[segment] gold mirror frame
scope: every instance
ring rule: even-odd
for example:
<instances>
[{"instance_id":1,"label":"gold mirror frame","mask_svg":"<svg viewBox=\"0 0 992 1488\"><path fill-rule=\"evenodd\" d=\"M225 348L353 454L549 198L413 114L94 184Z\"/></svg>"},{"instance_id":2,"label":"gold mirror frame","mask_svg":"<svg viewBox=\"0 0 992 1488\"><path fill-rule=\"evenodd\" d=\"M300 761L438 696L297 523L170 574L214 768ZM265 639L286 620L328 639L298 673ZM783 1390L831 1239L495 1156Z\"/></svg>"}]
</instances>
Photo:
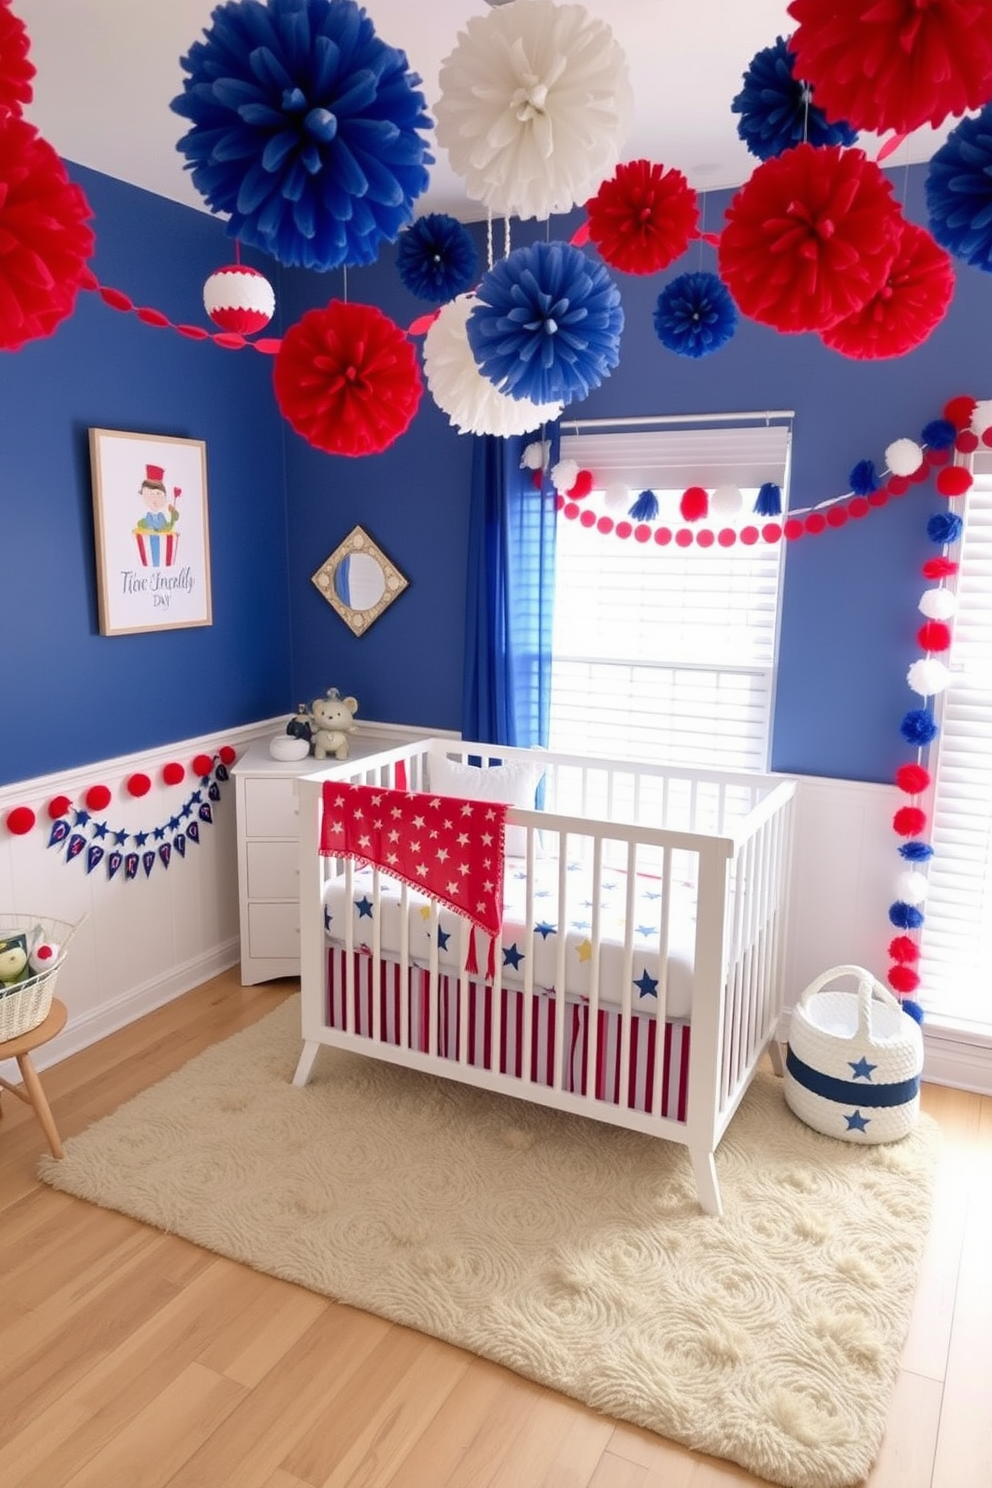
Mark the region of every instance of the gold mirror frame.
<instances>
[{"instance_id":1,"label":"gold mirror frame","mask_svg":"<svg viewBox=\"0 0 992 1488\"><path fill-rule=\"evenodd\" d=\"M409 582L362 527L357 525L330 555L312 577L312 581L322 595L356 636L361 636L407 587ZM367 559L370 563L361 565L365 576L364 584L369 602L364 604L351 603L359 596L352 594L346 578L356 558ZM377 587L375 571L370 565L375 565L381 578L381 591Z\"/></svg>"}]
</instances>

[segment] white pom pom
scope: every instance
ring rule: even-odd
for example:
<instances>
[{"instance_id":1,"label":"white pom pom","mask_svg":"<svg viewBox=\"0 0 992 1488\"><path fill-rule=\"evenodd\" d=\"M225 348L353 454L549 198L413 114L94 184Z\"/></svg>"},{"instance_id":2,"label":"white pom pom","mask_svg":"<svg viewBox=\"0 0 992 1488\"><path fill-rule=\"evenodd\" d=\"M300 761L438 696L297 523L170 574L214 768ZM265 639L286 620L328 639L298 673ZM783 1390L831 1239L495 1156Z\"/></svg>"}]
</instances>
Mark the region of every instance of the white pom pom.
<instances>
[{"instance_id":1,"label":"white pom pom","mask_svg":"<svg viewBox=\"0 0 992 1488\"><path fill-rule=\"evenodd\" d=\"M941 692L948 686L951 679L951 673L944 663L932 658L918 660L911 665L907 673L907 680L911 688L923 697L933 696Z\"/></svg>"},{"instance_id":2,"label":"white pom pom","mask_svg":"<svg viewBox=\"0 0 992 1488\"><path fill-rule=\"evenodd\" d=\"M606 486L604 493L604 500L607 507L611 509L619 509L625 511L630 503L630 490L628 486L620 481Z\"/></svg>"},{"instance_id":3,"label":"white pom pom","mask_svg":"<svg viewBox=\"0 0 992 1488\"><path fill-rule=\"evenodd\" d=\"M520 461L520 467L532 470L542 470L546 464L550 451L550 442L538 440L530 443L523 450Z\"/></svg>"},{"instance_id":4,"label":"white pom pom","mask_svg":"<svg viewBox=\"0 0 992 1488\"><path fill-rule=\"evenodd\" d=\"M987 429L992 428L992 400L977 401L970 420L971 430L980 438Z\"/></svg>"},{"instance_id":5,"label":"white pom pom","mask_svg":"<svg viewBox=\"0 0 992 1488\"><path fill-rule=\"evenodd\" d=\"M475 302L475 295L465 293L442 307L426 335L424 343L424 371L428 387L436 403L460 433L489 434L504 438L528 433L560 417L563 404L536 404L500 393L491 381L480 372L466 335L466 322Z\"/></svg>"},{"instance_id":6,"label":"white pom pom","mask_svg":"<svg viewBox=\"0 0 992 1488\"><path fill-rule=\"evenodd\" d=\"M906 477L910 476L918 470L923 460L923 451L919 444L909 438L901 438L896 440L887 447L885 452L888 469L894 475Z\"/></svg>"},{"instance_id":7,"label":"white pom pom","mask_svg":"<svg viewBox=\"0 0 992 1488\"><path fill-rule=\"evenodd\" d=\"M947 620L957 612L958 602L955 592L942 587L927 590L922 594L918 606L919 610L930 619L941 620Z\"/></svg>"},{"instance_id":8,"label":"white pom pom","mask_svg":"<svg viewBox=\"0 0 992 1488\"><path fill-rule=\"evenodd\" d=\"M580 467L576 461L571 459L563 459L553 466L550 473L553 486L558 494L565 495L575 484L578 477Z\"/></svg>"},{"instance_id":9,"label":"white pom pom","mask_svg":"<svg viewBox=\"0 0 992 1488\"><path fill-rule=\"evenodd\" d=\"M528 0L490 9L485 15L471 17L439 71L440 96L434 107L437 141L448 153L453 171L465 180L470 194L499 215L544 219L586 202L615 168L626 138L633 102L626 59L607 25L577 4L557 4L550 0Z\"/></svg>"},{"instance_id":10,"label":"white pom pom","mask_svg":"<svg viewBox=\"0 0 992 1488\"><path fill-rule=\"evenodd\" d=\"M721 485L714 489L710 498L710 512L715 515L728 516L736 515L741 511L743 504L743 496L741 490L735 485Z\"/></svg>"},{"instance_id":11,"label":"white pom pom","mask_svg":"<svg viewBox=\"0 0 992 1488\"><path fill-rule=\"evenodd\" d=\"M912 905L918 905L924 902L927 896L929 888L929 883L926 876L916 871L906 871L899 875L896 886L896 895L899 900Z\"/></svg>"}]
</instances>

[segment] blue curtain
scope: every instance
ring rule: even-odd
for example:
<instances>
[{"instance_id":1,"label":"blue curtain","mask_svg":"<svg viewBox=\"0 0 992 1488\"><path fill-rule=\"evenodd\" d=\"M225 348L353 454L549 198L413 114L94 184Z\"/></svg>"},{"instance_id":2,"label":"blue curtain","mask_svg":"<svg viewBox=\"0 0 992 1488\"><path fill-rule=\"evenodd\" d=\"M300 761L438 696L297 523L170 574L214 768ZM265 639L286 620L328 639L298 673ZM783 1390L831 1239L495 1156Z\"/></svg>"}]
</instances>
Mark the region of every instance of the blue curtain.
<instances>
[{"instance_id":1,"label":"blue curtain","mask_svg":"<svg viewBox=\"0 0 992 1488\"><path fill-rule=\"evenodd\" d=\"M465 738L525 747L548 744L549 733L555 554L555 492L546 478L542 491L535 489L531 470L519 467L524 447L543 436L551 441L550 465L557 461L558 430L507 439L481 435L474 440L470 510L462 732Z\"/></svg>"}]
</instances>

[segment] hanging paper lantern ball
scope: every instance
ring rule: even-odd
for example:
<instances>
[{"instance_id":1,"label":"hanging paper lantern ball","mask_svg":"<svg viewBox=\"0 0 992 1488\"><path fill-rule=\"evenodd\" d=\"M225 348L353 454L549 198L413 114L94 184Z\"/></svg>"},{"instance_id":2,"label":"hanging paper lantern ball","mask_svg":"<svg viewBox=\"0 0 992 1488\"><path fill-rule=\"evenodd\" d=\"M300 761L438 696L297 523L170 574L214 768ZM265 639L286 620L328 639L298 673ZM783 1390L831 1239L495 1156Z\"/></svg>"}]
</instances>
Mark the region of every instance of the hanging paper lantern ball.
<instances>
[{"instance_id":1,"label":"hanging paper lantern ball","mask_svg":"<svg viewBox=\"0 0 992 1488\"><path fill-rule=\"evenodd\" d=\"M611 509L622 509L626 511L630 496L630 488L623 482L614 482L605 487L604 498L606 506Z\"/></svg>"},{"instance_id":2,"label":"hanging paper lantern ball","mask_svg":"<svg viewBox=\"0 0 992 1488\"><path fill-rule=\"evenodd\" d=\"M985 8L971 0L924 0L866 5L863 0L791 0L787 10L798 26L790 41L799 74L813 86L818 105L832 118L847 118L854 127L875 132L909 134L926 123L939 127L945 118L982 106L992 95L992 43Z\"/></svg>"},{"instance_id":3,"label":"hanging paper lantern ball","mask_svg":"<svg viewBox=\"0 0 992 1488\"><path fill-rule=\"evenodd\" d=\"M759 165L730 202L718 249L720 276L743 313L784 333L821 332L860 309L882 288L894 258L903 222L890 183L878 166L859 150L803 144Z\"/></svg>"},{"instance_id":4,"label":"hanging paper lantern ball","mask_svg":"<svg viewBox=\"0 0 992 1488\"><path fill-rule=\"evenodd\" d=\"M907 681L912 690L924 697L934 696L945 690L951 681L951 673L943 662L933 658L916 661L912 664L907 673Z\"/></svg>"},{"instance_id":5,"label":"hanging paper lantern ball","mask_svg":"<svg viewBox=\"0 0 992 1488\"><path fill-rule=\"evenodd\" d=\"M639 159L619 166L612 178L603 182L587 204L589 235L604 260L619 271L636 274L650 274L662 270L684 253L697 228L699 216L696 194L680 171Z\"/></svg>"},{"instance_id":6,"label":"hanging paper lantern ball","mask_svg":"<svg viewBox=\"0 0 992 1488\"><path fill-rule=\"evenodd\" d=\"M607 25L577 4L557 4L550 0L528 0L527 4L514 3L468 19L453 51L442 61L439 77L440 93L435 108L437 142L447 151L452 169L465 182L469 195L500 215L543 220L586 202L616 165L627 134L633 103L626 60Z\"/></svg>"},{"instance_id":7,"label":"hanging paper lantern ball","mask_svg":"<svg viewBox=\"0 0 992 1488\"><path fill-rule=\"evenodd\" d=\"M690 272L677 277L659 295L653 319L657 337L666 348L676 354L698 359L719 350L734 335L739 317L730 294L717 276L706 272Z\"/></svg>"},{"instance_id":8,"label":"hanging paper lantern ball","mask_svg":"<svg viewBox=\"0 0 992 1488\"><path fill-rule=\"evenodd\" d=\"M874 463L870 460L866 459L858 462L851 470L849 480L852 493L858 496L867 496L879 489L880 482Z\"/></svg>"},{"instance_id":9,"label":"hanging paper lantern ball","mask_svg":"<svg viewBox=\"0 0 992 1488\"><path fill-rule=\"evenodd\" d=\"M956 594L950 590L941 587L924 591L918 603L919 610L929 619L937 621L945 621L953 616L957 612L958 603Z\"/></svg>"},{"instance_id":10,"label":"hanging paper lantern ball","mask_svg":"<svg viewBox=\"0 0 992 1488\"><path fill-rule=\"evenodd\" d=\"M477 300L473 294L457 296L440 310L424 341L424 374L433 400L460 433L501 437L505 438L529 433L557 419L563 410L560 402L535 403L501 393L480 370L468 340L467 323ZM540 467L534 467L535 487L541 490L544 453ZM546 442L537 441L530 448L546 450Z\"/></svg>"},{"instance_id":11,"label":"hanging paper lantern ball","mask_svg":"<svg viewBox=\"0 0 992 1488\"><path fill-rule=\"evenodd\" d=\"M619 291L604 266L590 261L577 247L555 240L517 249L484 274L467 326L468 339L481 370L501 392L537 403L567 402L584 397L604 380L618 363L620 335L624 321ZM525 11L539 7L544 0L528 0Z\"/></svg>"},{"instance_id":12,"label":"hanging paper lantern ball","mask_svg":"<svg viewBox=\"0 0 992 1488\"><path fill-rule=\"evenodd\" d=\"M924 342L945 317L954 293L955 281L950 258L923 228L906 221L903 226L896 255L880 290L859 310L823 332L822 339L827 347L853 359L866 360L902 356Z\"/></svg>"},{"instance_id":13,"label":"hanging paper lantern ball","mask_svg":"<svg viewBox=\"0 0 992 1488\"><path fill-rule=\"evenodd\" d=\"M900 726L900 731L906 742L916 747L923 747L936 738L939 731L932 714L926 709L913 709L904 716ZM904 835L915 835L915 831L910 831ZM922 825L915 830L922 830Z\"/></svg>"},{"instance_id":14,"label":"hanging paper lantern ball","mask_svg":"<svg viewBox=\"0 0 992 1488\"><path fill-rule=\"evenodd\" d=\"M23 105L31 102L33 98L32 82L36 69L29 59L30 42L24 23L10 8L10 0L0 2L0 116L10 113L19 116Z\"/></svg>"},{"instance_id":15,"label":"hanging paper lantern ball","mask_svg":"<svg viewBox=\"0 0 992 1488\"><path fill-rule=\"evenodd\" d=\"M180 784L185 777L185 768L181 763L175 762L169 762L163 768L162 774L164 783L169 786Z\"/></svg>"},{"instance_id":16,"label":"hanging paper lantern ball","mask_svg":"<svg viewBox=\"0 0 992 1488\"><path fill-rule=\"evenodd\" d=\"M900 900L910 905L917 906L925 902L929 891L929 881L926 875L919 872L910 870L899 875L897 879L896 890Z\"/></svg>"},{"instance_id":17,"label":"hanging paper lantern ball","mask_svg":"<svg viewBox=\"0 0 992 1488\"><path fill-rule=\"evenodd\" d=\"M896 962L912 964L917 962L920 954L918 945L909 937L904 935L895 937L890 943L888 949L890 957Z\"/></svg>"},{"instance_id":18,"label":"hanging paper lantern ball","mask_svg":"<svg viewBox=\"0 0 992 1488\"><path fill-rule=\"evenodd\" d=\"M281 414L310 445L325 452L356 457L381 452L407 429L418 407L423 387L414 346L397 325L374 306L332 300L326 308L309 310L284 335L274 363L274 389Z\"/></svg>"},{"instance_id":19,"label":"hanging paper lantern ball","mask_svg":"<svg viewBox=\"0 0 992 1488\"><path fill-rule=\"evenodd\" d=\"M53 797L47 807L49 818L53 821L66 816L73 804L69 795L61 794Z\"/></svg>"},{"instance_id":20,"label":"hanging paper lantern ball","mask_svg":"<svg viewBox=\"0 0 992 1488\"><path fill-rule=\"evenodd\" d=\"M695 485L686 489L681 497L679 509L684 520L688 522L695 522L707 518L709 506L709 499L707 491L703 487Z\"/></svg>"},{"instance_id":21,"label":"hanging paper lantern ball","mask_svg":"<svg viewBox=\"0 0 992 1488\"><path fill-rule=\"evenodd\" d=\"M727 484L715 487L710 499L710 509L714 515L726 517L737 515L743 508L743 494L738 486Z\"/></svg>"},{"instance_id":22,"label":"hanging paper lantern ball","mask_svg":"<svg viewBox=\"0 0 992 1488\"><path fill-rule=\"evenodd\" d=\"M470 289L475 282L478 269L478 257L474 243L467 229L452 216L442 213L430 213L419 219L399 235L396 263L401 282L414 296L437 303L446 303Z\"/></svg>"},{"instance_id":23,"label":"hanging paper lantern ball","mask_svg":"<svg viewBox=\"0 0 992 1488\"><path fill-rule=\"evenodd\" d=\"M239 264L230 264L216 271L205 282L203 293L204 306L212 321L223 330L248 336L264 328L272 318L275 308L274 290L268 280L255 269Z\"/></svg>"},{"instance_id":24,"label":"hanging paper lantern ball","mask_svg":"<svg viewBox=\"0 0 992 1488\"><path fill-rule=\"evenodd\" d=\"M137 772L127 778L126 787L130 795L137 798L146 795L151 787L151 780L147 773Z\"/></svg>"},{"instance_id":25,"label":"hanging paper lantern ball","mask_svg":"<svg viewBox=\"0 0 992 1488\"><path fill-rule=\"evenodd\" d=\"M922 808L906 806L898 809L893 818L893 828L898 835L908 837L916 836L925 829L927 818Z\"/></svg>"},{"instance_id":26,"label":"hanging paper lantern ball","mask_svg":"<svg viewBox=\"0 0 992 1488\"><path fill-rule=\"evenodd\" d=\"M895 783L900 790L910 795L919 794L926 790L930 783L930 773L924 767L914 763L906 763L896 770Z\"/></svg>"},{"instance_id":27,"label":"hanging paper lantern ball","mask_svg":"<svg viewBox=\"0 0 992 1488\"><path fill-rule=\"evenodd\" d=\"M951 632L949 626L939 621L928 620L920 628L917 633L917 640L922 649L932 652L943 652L949 649L951 642Z\"/></svg>"},{"instance_id":28,"label":"hanging paper lantern ball","mask_svg":"<svg viewBox=\"0 0 992 1488\"><path fill-rule=\"evenodd\" d=\"M36 822L36 815L32 808L23 805L12 808L6 815L6 825L9 832L13 835L25 835L32 830Z\"/></svg>"},{"instance_id":29,"label":"hanging paper lantern ball","mask_svg":"<svg viewBox=\"0 0 992 1488\"><path fill-rule=\"evenodd\" d=\"M795 75L795 55L780 35L775 44L756 53L743 77L744 87L731 103L731 111L741 116L737 126L738 135L752 154L763 160L779 155L785 150L806 141L814 146L854 144L858 134L843 121L832 122L811 100L811 89Z\"/></svg>"},{"instance_id":30,"label":"hanging paper lantern ball","mask_svg":"<svg viewBox=\"0 0 992 1488\"><path fill-rule=\"evenodd\" d=\"M992 104L987 103L987 92L984 107L976 117L962 119L931 158L925 180L925 195L929 227L934 239L956 257L983 271L992 271ZM987 18L981 29L985 32L990 30Z\"/></svg>"},{"instance_id":31,"label":"hanging paper lantern ball","mask_svg":"<svg viewBox=\"0 0 992 1488\"><path fill-rule=\"evenodd\" d=\"M930 540L936 544L945 545L952 545L960 539L963 529L963 521L959 516L953 513L937 513L928 519L926 530Z\"/></svg>"},{"instance_id":32,"label":"hanging paper lantern ball","mask_svg":"<svg viewBox=\"0 0 992 1488\"><path fill-rule=\"evenodd\" d=\"M885 452L887 465L893 475L909 477L919 468L923 461L923 451L915 441L907 438L900 438L888 445Z\"/></svg>"},{"instance_id":33,"label":"hanging paper lantern ball","mask_svg":"<svg viewBox=\"0 0 992 1488\"><path fill-rule=\"evenodd\" d=\"M50 335L72 312L94 248L94 235L86 224L92 214L82 190L69 181L63 161L35 129L13 113L3 117L0 109L0 301L0 350L17 350L29 341Z\"/></svg>"},{"instance_id":34,"label":"hanging paper lantern ball","mask_svg":"<svg viewBox=\"0 0 992 1488\"><path fill-rule=\"evenodd\" d=\"M86 792L84 797L87 808L92 811L100 811L106 808L111 800L111 791L105 784L97 784L90 787Z\"/></svg>"},{"instance_id":35,"label":"hanging paper lantern ball","mask_svg":"<svg viewBox=\"0 0 992 1488\"><path fill-rule=\"evenodd\" d=\"M320 270L374 261L384 240L391 243L412 217L414 201L428 186L430 120L416 74L409 72L406 54L381 42L366 11L350 0L266 0L251 5L232 0L214 8L204 40L195 42L180 64L188 76L170 107L192 124L179 143L195 186L215 213L229 215L228 234L265 251L282 264Z\"/></svg>"}]
</instances>

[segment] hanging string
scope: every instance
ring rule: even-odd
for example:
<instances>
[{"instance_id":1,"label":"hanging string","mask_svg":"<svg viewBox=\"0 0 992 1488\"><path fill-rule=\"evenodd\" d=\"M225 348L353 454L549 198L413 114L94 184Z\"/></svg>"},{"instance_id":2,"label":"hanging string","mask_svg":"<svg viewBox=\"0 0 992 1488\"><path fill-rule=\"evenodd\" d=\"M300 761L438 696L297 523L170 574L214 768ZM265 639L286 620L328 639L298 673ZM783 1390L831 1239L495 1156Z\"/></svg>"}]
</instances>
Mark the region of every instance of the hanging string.
<instances>
[{"instance_id":1,"label":"hanging string","mask_svg":"<svg viewBox=\"0 0 992 1488\"><path fill-rule=\"evenodd\" d=\"M492 271L494 260L493 237L493 221L491 209L487 212L487 268Z\"/></svg>"},{"instance_id":2,"label":"hanging string","mask_svg":"<svg viewBox=\"0 0 992 1488\"><path fill-rule=\"evenodd\" d=\"M507 215L504 219L503 246L503 252L504 258L508 257L510 253L510 219Z\"/></svg>"}]
</instances>

